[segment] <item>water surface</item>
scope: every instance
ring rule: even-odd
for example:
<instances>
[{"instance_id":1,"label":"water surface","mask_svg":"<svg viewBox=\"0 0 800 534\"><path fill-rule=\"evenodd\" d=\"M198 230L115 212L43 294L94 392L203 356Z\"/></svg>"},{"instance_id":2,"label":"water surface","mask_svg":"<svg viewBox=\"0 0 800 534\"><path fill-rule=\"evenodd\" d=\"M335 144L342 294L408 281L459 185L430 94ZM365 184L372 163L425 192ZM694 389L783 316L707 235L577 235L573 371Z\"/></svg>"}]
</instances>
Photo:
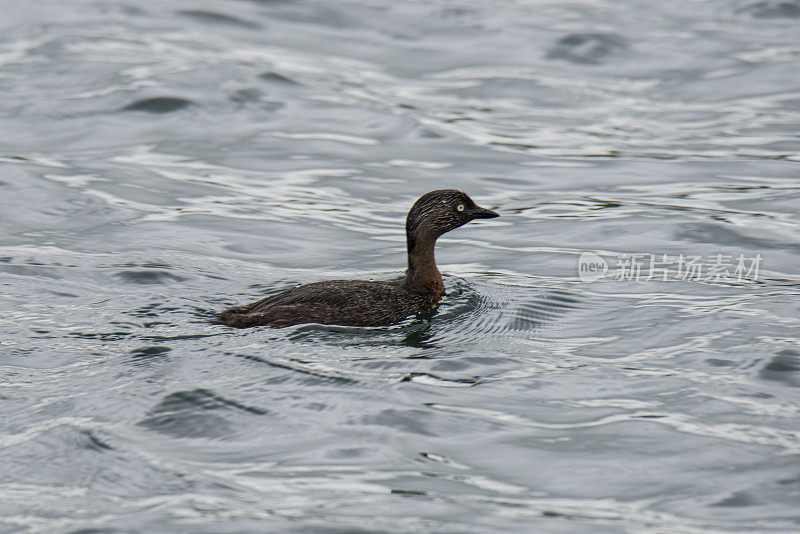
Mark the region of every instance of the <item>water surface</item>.
<instances>
[{"instance_id":1,"label":"water surface","mask_svg":"<svg viewBox=\"0 0 800 534\"><path fill-rule=\"evenodd\" d=\"M793 1L483 1L71 1L5 1L0 22L0 291L0 531L41 533L250 532L795 532L800 529L800 341L798 335L800 236L800 3ZM335 278L397 278L405 267L404 215L418 195L439 187L458 187L503 217L471 224L441 238L436 255L448 292L436 314L386 328L300 327L238 331L206 323L215 311L305 282ZM613 271L622 255L762 258L758 276L580 280L577 261L587 251L609 259Z\"/></svg>"}]
</instances>

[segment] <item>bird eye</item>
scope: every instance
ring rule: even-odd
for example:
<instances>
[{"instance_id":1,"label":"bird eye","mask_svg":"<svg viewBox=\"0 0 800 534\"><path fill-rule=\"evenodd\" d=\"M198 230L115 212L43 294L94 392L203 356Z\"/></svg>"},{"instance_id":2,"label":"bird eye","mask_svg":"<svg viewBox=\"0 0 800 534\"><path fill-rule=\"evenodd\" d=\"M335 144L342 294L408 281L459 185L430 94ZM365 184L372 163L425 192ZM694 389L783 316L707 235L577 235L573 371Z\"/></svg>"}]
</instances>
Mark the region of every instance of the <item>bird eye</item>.
<instances>
[{"instance_id":1,"label":"bird eye","mask_svg":"<svg viewBox=\"0 0 800 534\"><path fill-rule=\"evenodd\" d=\"M456 209L460 212L463 212L465 208L465 205L463 204L459 204Z\"/></svg>"}]
</instances>

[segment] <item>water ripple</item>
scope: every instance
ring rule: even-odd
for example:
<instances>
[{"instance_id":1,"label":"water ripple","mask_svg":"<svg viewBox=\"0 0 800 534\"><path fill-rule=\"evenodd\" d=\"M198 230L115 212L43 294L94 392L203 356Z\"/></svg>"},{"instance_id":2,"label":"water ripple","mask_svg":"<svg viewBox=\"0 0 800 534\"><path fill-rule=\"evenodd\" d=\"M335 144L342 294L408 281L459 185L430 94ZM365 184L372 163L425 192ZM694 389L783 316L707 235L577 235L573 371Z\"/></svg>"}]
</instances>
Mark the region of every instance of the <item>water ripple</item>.
<instances>
[{"instance_id":1,"label":"water ripple","mask_svg":"<svg viewBox=\"0 0 800 534\"><path fill-rule=\"evenodd\" d=\"M796 0L679 1L647 4L602 2L427 2L189 1L43 2L8 0L0 20L0 123L7 134L0 142L0 398L5 406L0 429L0 528L17 532L160 531L167 525L204 531L359 530L367 517L391 532L789 532L797 529L800 366L797 186L800 46ZM207 323L216 310L301 283L334 278L398 279L405 268L404 216L422 191L460 187L502 217L470 224L442 237L436 250L447 291L437 312L380 329L308 325L236 331ZM587 250L613 258L623 254L763 256L758 280L579 280L577 260Z\"/></svg>"}]
</instances>

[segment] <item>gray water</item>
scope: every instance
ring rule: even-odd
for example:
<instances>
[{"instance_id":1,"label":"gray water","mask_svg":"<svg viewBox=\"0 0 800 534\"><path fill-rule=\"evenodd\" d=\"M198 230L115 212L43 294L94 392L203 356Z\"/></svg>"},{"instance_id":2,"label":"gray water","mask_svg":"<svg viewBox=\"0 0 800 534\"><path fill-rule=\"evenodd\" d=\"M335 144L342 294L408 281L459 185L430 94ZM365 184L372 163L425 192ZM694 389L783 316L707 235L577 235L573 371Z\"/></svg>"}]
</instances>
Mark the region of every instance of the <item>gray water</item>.
<instances>
[{"instance_id":1,"label":"gray water","mask_svg":"<svg viewBox=\"0 0 800 534\"><path fill-rule=\"evenodd\" d=\"M443 1L4 0L0 28L0 531L41 533L446 532L660 533L800 531L800 183L800 1ZM441 187L457 187L503 216L475 222L442 237L436 250L447 293L436 314L384 328L303 326L238 331L206 322L215 311L305 282L335 278L397 279L405 267L404 215L418 195ZM662 257L760 259L758 272L722 276L624 275L625 258ZM578 259L590 251L609 263L606 277L582 282Z\"/></svg>"}]
</instances>

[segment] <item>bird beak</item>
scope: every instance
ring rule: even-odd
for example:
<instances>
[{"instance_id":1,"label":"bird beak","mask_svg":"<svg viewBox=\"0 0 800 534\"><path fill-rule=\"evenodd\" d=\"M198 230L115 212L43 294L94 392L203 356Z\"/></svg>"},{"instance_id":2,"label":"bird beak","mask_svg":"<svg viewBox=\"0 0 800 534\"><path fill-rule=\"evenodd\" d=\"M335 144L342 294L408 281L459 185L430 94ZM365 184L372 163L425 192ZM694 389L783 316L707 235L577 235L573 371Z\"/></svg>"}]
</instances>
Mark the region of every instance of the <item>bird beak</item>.
<instances>
[{"instance_id":1,"label":"bird beak","mask_svg":"<svg viewBox=\"0 0 800 534\"><path fill-rule=\"evenodd\" d=\"M474 209L470 210L470 214L473 219L486 218L492 218L499 217L499 214L491 210L476 206Z\"/></svg>"}]
</instances>

